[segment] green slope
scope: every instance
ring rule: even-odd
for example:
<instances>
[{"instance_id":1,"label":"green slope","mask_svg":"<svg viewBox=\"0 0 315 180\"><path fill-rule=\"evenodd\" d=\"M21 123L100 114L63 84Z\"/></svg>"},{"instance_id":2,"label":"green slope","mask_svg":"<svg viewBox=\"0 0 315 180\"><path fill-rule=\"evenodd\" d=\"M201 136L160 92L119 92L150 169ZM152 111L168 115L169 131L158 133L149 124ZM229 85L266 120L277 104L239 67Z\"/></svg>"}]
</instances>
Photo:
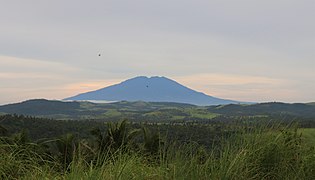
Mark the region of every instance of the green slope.
<instances>
[{"instance_id":1,"label":"green slope","mask_svg":"<svg viewBox=\"0 0 315 180\"><path fill-rule=\"evenodd\" d=\"M315 117L315 106L314 106L307 104L297 103L291 104L275 102L271 102L273 103L264 103L249 105L235 105L235 104L220 106L212 106L208 107L208 111L211 112L215 113L228 115L233 116L247 116L268 115L287 115L301 117Z\"/></svg>"}]
</instances>

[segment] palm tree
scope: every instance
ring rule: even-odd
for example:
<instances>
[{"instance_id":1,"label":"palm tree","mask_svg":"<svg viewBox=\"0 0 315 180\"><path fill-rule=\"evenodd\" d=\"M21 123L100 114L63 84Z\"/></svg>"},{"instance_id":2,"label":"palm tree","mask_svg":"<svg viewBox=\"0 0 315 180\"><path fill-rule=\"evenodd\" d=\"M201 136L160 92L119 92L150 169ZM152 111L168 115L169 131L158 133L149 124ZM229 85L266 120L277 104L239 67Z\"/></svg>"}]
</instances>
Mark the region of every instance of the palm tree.
<instances>
[{"instance_id":1,"label":"palm tree","mask_svg":"<svg viewBox=\"0 0 315 180\"><path fill-rule=\"evenodd\" d=\"M150 155L157 155L160 148L161 143L162 145L161 139L159 133L155 132L154 133L148 129L144 127L141 129L143 130L144 144L144 149L145 153L149 154Z\"/></svg>"},{"instance_id":2,"label":"palm tree","mask_svg":"<svg viewBox=\"0 0 315 180\"><path fill-rule=\"evenodd\" d=\"M139 134L140 134L140 129L136 129L131 131L128 130L127 125L127 120L125 120L115 123L110 122L107 126L108 126L107 133L102 133L100 129L95 129L91 131L92 135L94 135L97 139L98 147L100 152L111 151L113 152L121 148L125 150L128 146L128 145L132 143L133 139Z\"/></svg>"},{"instance_id":3,"label":"palm tree","mask_svg":"<svg viewBox=\"0 0 315 180\"><path fill-rule=\"evenodd\" d=\"M13 143L17 145L21 146L28 145L26 144L30 143L29 133L28 130L24 129L21 132L13 135Z\"/></svg>"},{"instance_id":4,"label":"palm tree","mask_svg":"<svg viewBox=\"0 0 315 180\"><path fill-rule=\"evenodd\" d=\"M1 125L0 126L0 136L7 136L8 132L8 130L6 128Z\"/></svg>"},{"instance_id":5,"label":"palm tree","mask_svg":"<svg viewBox=\"0 0 315 180\"><path fill-rule=\"evenodd\" d=\"M59 155L60 160L64 167L65 168L67 168L73 160L74 156L75 153L78 145L76 137L72 134L70 133L63 136L56 140L56 144Z\"/></svg>"},{"instance_id":6,"label":"palm tree","mask_svg":"<svg viewBox=\"0 0 315 180\"><path fill-rule=\"evenodd\" d=\"M98 146L98 150L101 152L103 152L107 149L109 141L108 140L106 136L99 128L94 128L96 129L91 130L91 134L96 137L96 141Z\"/></svg>"}]
</instances>

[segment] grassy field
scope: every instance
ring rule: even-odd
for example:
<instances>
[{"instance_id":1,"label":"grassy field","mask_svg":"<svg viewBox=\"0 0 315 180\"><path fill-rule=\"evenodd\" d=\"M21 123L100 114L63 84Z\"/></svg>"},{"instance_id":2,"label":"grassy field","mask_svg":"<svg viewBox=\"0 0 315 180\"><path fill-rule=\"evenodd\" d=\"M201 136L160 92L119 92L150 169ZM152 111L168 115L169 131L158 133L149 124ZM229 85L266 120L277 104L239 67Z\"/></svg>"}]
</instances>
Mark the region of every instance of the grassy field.
<instances>
[{"instance_id":1,"label":"grassy field","mask_svg":"<svg viewBox=\"0 0 315 180\"><path fill-rule=\"evenodd\" d=\"M300 129L299 132L300 133L301 133L303 138L306 142L311 144L315 146L315 128L302 128L304 129Z\"/></svg>"},{"instance_id":2,"label":"grassy field","mask_svg":"<svg viewBox=\"0 0 315 180\"><path fill-rule=\"evenodd\" d=\"M218 116L219 114L208 112L204 109L202 108L189 108L191 109L186 109L186 110L190 115L193 118L210 119L212 119Z\"/></svg>"},{"instance_id":3,"label":"grassy field","mask_svg":"<svg viewBox=\"0 0 315 180\"><path fill-rule=\"evenodd\" d=\"M144 153L149 151L142 151L141 147L153 147L146 144L140 144L139 148L127 148L124 146L120 146L113 151L109 149L101 151L97 148L90 144L85 140L81 140L77 145L67 147L72 150L67 152L66 156L62 156L62 151L54 154L45 152L42 143L28 142L22 134L16 135L9 140L2 139L0 147L0 179L121 179L222 179L315 179L315 154L314 145L315 129L305 129L285 128L278 126L272 127L257 127L254 129L241 131L228 139L223 139L221 144L210 149L206 149L196 143L182 144L158 141L159 145L156 153ZM59 139L63 142L72 142L71 136L69 135Z\"/></svg>"}]
</instances>

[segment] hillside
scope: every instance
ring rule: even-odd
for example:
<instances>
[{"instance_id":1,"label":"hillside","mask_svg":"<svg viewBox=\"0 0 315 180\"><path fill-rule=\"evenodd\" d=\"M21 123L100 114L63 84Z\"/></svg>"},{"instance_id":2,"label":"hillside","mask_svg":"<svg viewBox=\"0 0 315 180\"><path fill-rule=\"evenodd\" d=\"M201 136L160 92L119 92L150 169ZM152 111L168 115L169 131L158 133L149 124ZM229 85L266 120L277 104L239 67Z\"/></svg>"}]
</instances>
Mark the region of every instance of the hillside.
<instances>
[{"instance_id":1,"label":"hillside","mask_svg":"<svg viewBox=\"0 0 315 180\"><path fill-rule=\"evenodd\" d=\"M19 114L31 116L43 117L57 119L86 119L113 120L128 119L134 121L162 121L185 120L189 121L194 120L203 120L212 119L220 115L227 116L290 116L302 118L315 118L315 106L307 104L295 103L297 104L275 103L266 103L247 105L234 105L236 104L213 106L197 106L188 104L176 103L152 102L135 101L135 102L122 101L113 103L102 103L80 102L71 102L53 101L41 99L31 100L19 103L0 106L0 113L15 114Z\"/></svg>"},{"instance_id":2,"label":"hillside","mask_svg":"<svg viewBox=\"0 0 315 180\"><path fill-rule=\"evenodd\" d=\"M192 108L197 106L193 105L180 103L148 102L139 101L131 102L123 101L111 103L94 103L85 101L75 102L68 102L52 100L38 99L33 99L35 100L30 100L19 103L11 104L0 106L0 113L5 114L16 114L32 116L51 118L56 119L95 119L112 118L112 116L116 116L118 113L119 118L126 117L130 115L136 116L161 109L176 108Z\"/></svg>"},{"instance_id":3,"label":"hillside","mask_svg":"<svg viewBox=\"0 0 315 180\"><path fill-rule=\"evenodd\" d=\"M289 104L285 103L276 102L272 102L270 103L264 103L249 105L232 105L234 104L219 106L212 106L208 107L208 111L211 112L228 115L233 116L240 116L247 115L245 116L264 115L288 115L300 117L315 117L315 106L313 105L298 103Z\"/></svg>"}]
</instances>

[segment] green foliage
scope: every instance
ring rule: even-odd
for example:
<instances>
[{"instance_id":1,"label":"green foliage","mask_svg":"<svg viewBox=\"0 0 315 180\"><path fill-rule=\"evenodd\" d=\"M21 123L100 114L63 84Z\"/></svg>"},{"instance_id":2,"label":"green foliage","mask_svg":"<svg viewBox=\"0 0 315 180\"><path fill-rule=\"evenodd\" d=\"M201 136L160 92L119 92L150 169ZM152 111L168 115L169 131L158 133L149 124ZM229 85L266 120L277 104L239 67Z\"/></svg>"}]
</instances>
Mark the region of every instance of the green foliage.
<instances>
[{"instance_id":1,"label":"green foliage","mask_svg":"<svg viewBox=\"0 0 315 180\"><path fill-rule=\"evenodd\" d=\"M158 132L153 132L148 129L149 128L144 127L142 128L144 140L143 145L144 150L145 154L147 154L154 157L158 155L160 149L160 145L163 144L163 143L160 137L160 134L156 133Z\"/></svg>"},{"instance_id":2,"label":"green foliage","mask_svg":"<svg viewBox=\"0 0 315 180\"><path fill-rule=\"evenodd\" d=\"M308 143L313 144L315 147L315 128L302 128L298 130L300 131L299 132L303 135L303 140L307 142Z\"/></svg>"},{"instance_id":3,"label":"green foliage","mask_svg":"<svg viewBox=\"0 0 315 180\"><path fill-rule=\"evenodd\" d=\"M19 133L15 134L10 137L0 137L0 179L19 179L22 177L27 177L26 174L33 172L39 173L43 173L44 171L48 174L58 163L50 160L52 159L46 152L46 148L40 143L34 143L30 141L27 131L24 130Z\"/></svg>"},{"instance_id":4,"label":"green foliage","mask_svg":"<svg viewBox=\"0 0 315 180\"><path fill-rule=\"evenodd\" d=\"M6 136L8 134L8 130L4 127L0 125L0 136Z\"/></svg>"},{"instance_id":5,"label":"green foliage","mask_svg":"<svg viewBox=\"0 0 315 180\"><path fill-rule=\"evenodd\" d=\"M65 170L66 169L67 169L72 161L74 160L74 157L77 152L78 142L76 138L73 134L67 134L63 136L62 136L55 141L58 153L57 152L57 157L61 163Z\"/></svg>"},{"instance_id":6,"label":"green foliage","mask_svg":"<svg viewBox=\"0 0 315 180\"><path fill-rule=\"evenodd\" d=\"M13 135L13 143L14 143L21 146L25 145L30 142L29 133L27 130L23 129L21 132Z\"/></svg>"},{"instance_id":7,"label":"green foliage","mask_svg":"<svg viewBox=\"0 0 315 180\"><path fill-rule=\"evenodd\" d=\"M57 136L51 139L44 139L33 141L26 130L22 130L11 135L2 136L0 143L0 179L315 179L315 149L312 141L315 137L313 129L298 129L296 125L289 126L277 125L273 123L267 124L250 121L245 123L241 121L218 124L211 124L194 123L188 124L183 123L163 124L131 124L126 121L112 122L107 124L95 122L98 126L91 131L91 136L79 136L80 133L67 133L62 136ZM16 117L19 123L24 124L25 117ZM193 137L199 141L192 141ZM204 137L212 137L204 139ZM181 137L181 139L174 138Z\"/></svg>"},{"instance_id":8,"label":"green foliage","mask_svg":"<svg viewBox=\"0 0 315 180\"><path fill-rule=\"evenodd\" d=\"M266 115L271 116L269 115L288 116L293 116L301 118L304 117L309 117L307 118L315 117L315 106L308 104L297 103L291 104L276 102L273 102L269 103L263 103L248 105L243 105L233 104L221 106L209 106L208 109L209 112L216 113L224 115L233 116L249 116Z\"/></svg>"},{"instance_id":9,"label":"green foliage","mask_svg":"<svg viewBox=\"0 0 315 180\"><path fill-rule=\"evenodd\" d=\"M140 131L139 129L135 129L130 131L127 127L127 122L128 121L124 120L116 123L109 122L107 125L107 132L105 133L101 131L102 130L98 128L91 130L91 134L96 137L96 140L98 145L98 149L100 153L104 153L109 152L113 153L119 149L124 149L128 148L131 143L132 143L134 138L138 135Z\"/></svg>"},{"instance_id":10,"label":"green foliage","mask_svg":"<svg viewBox=\"0 0 315 180\"><path fill-rule=\"evenodd\" d=\"M110 148L116 150L120 148L120 147L124 147L127 145L129 137L126 126L126 120L120 122L113 124L115 123L109 122L108 124L108 128L107 132L108 142Z\"/></svg>"}]
</instances>

